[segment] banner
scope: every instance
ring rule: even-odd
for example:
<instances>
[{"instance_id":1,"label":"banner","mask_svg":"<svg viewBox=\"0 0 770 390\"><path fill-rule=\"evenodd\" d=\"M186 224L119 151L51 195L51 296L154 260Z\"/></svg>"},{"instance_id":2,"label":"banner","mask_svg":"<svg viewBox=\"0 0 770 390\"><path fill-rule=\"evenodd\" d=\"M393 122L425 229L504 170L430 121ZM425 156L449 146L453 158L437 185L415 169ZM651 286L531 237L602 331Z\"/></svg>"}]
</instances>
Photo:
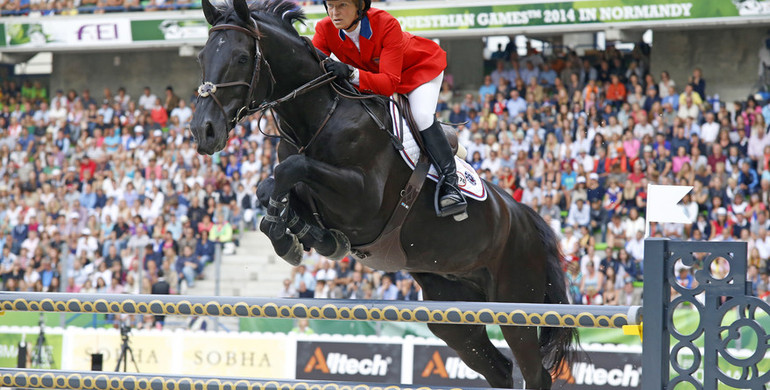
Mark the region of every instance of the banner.
<instances>
[{"instance_id":1,"label":"banner","mask_svg":"<svg viewBox=\"0 0 770 390\"><path fill-rule=\"evenodd\" d=\"M209 26L205 20L201 17L200 19L174 19L152 20L137 20L131 21L131 32L132 38L135 42L146 41L162 41L185 40L197 40L203 43L207 39Z\"/></svg>"},{"instance_id":2,"label":"banner","mask_svg":"<svg viewBox=\"0 0 770 390\"><path fill-rule=\"evenodd\" d=\"M562 371L555 381L555 388L572 389L595 389L599 390L610 389L641 389L642 355L639 353L602 352L592 351L587 353L578 353L578 360Z\"/></svg>"},{"instance_id":3,"label":"banner","mask_svg":"<svg viewBox=\"0 0 770 390\"><path fill-rule=\"evenodd\" d=\"M418 8L384 8L399 20L405 30L411 32L426 32L446 30L461 30L569 25L592 24L619 24L633 22L685 20L692 19L770 15L770 0L723 0L680 2L661 0L608 0L604 1L569 1L537 2L491 5L474 5L454 7ZM326 16L325 13L309 13L307 25L296 24L301 34L313 34L315 23Z\"/></svg>"},{"instance_id":4,"label":"banner","mask_svg":"<svg viewBox=\"0 0 770 390\"><path fill-rule=\"evenodd\" d=\"M8 22L4 23L5 31L5 44L10 47L28 48L32 47L39 48L89 46L112 46L118 44L130 44L132 40L129 20L122 18L109 18L70 19L66 18L38 21L40 22Z\"/></svg>"},{"instance_id":5,"label":"banner","mask_svg":"<svg viewBox=\"0 0 770 390\"><path fill-rule=\"evenodd\" d=\"M414 345L414 359L412 370L413 384L432 386L453 386L483 388L489 386L484 377L466 365L459 357L456 352L447 346L439 345ZM514 369L514 388L524 388L524 382L518 369ZM509 348L500 348L505 356L513 361L513 356Z\"/></svg>"},{"instance_id":6,"label":"banner","mask_svg":"<svg viewBox=\"0 0 770 390\"><path fill-rule=\"evenodd\" d=\"M678 2L662 0L613 0L593 1L518 2L514 4L488 4L468 2L469 6L434 6L422 8L413 4L407 6L403 5L375 4L376 8L383 8L396 17L405 31L416 33L433 33L446 32L456 35L462 35L462 30L468 32L485 29L520 28L598 24L613 25L636 22L660 22L733 17L757 17L770 14L770 0L725 0ZM202 16L198 19L172 19L135 20L130 23L134 42L150 41L198 40L201 45L206 40L208 26ZM306 7L307 20L303 23L295 23L295 27L301 35L314 35L315 24L326 16L322 7Z\"/></svg>"},{"instance_id":7,"label":"banner","mask_svg":"<svg viewBox=\"0 0 770 390\"><path fill-rule=\"evenodd\" d=\"M0 333L0 367L17 367L19 349L18 347L23 338L27 346L27 367L32 368L44 368L61 369L62 365L63 352L62 347L64 337L60 334L52 334L47 332L44 337L44 342L37 346L39 333L13 333ZM35 357L40 356L38 361ZM34 364L36 360L39 364Z\"/></svg>"},{"instance_id":8,"label":"banner","mask_svg":"<svg viewBox=\"0 0 770 390\"><path fill-rule=\"evenodd\" d=\"M398 344L385 344L369 343L365 345L358 343L342 343L298 341L296 359L296 379L340 381L358 381L370 383L401 383L402 346Z\"/></svg>"},{"instance_id":9,"label":"banner","mask_svg":"<svg viewBox=\"0 0 770 390\"><path fill-rule=\"evenodd\" d=\"M114 371L123 350L121 335L117 332L95 332L80 331L80 332L66 335L70 346L71 360L68 369L89 371L91 367L91 355L100 352L103 356L103 367L105 371ZM138 367L138 372L147 373L173 373L173 338L165 334L158 333L157 335L145 334L137 334L136 330L128 334L128 345L131 349L131 353L127 357L127 372L135 372ZM123 370L123 364L119 370Z\"/></svg>"},{"instance_id":10,"label":"banner","mask_svg":"<svg viewBox=\"0 0 770 390\"><path fill-rule=\"evenodd\" d=\"M251 337L239 335L235 337L204 334L191 334L185 333L181 343L184 351L182 355L182 374L222 376L224 372L228 376L259 378L273 378L288 379L286 375L287 350L289 346L285 338L280 339L257 337Z\"/></svg>"}]
</instances>

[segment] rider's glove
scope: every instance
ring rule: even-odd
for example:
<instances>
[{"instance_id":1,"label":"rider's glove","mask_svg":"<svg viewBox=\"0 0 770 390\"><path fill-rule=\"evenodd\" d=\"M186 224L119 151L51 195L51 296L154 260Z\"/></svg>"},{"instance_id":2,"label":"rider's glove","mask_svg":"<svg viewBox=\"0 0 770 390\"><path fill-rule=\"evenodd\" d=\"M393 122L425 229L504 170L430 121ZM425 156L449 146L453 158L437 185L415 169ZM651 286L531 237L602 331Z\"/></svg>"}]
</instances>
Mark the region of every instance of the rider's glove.
<instances>
[{"instance_id":1,"label":"rider's glove","mask_svg":"<svg viewBox=\"0 0 770 390\"><path fill-rule=\"evenodd\" d=\"M324 67L327 72L331 72L337 79L339 81L348 79L351 73L351 70L349 66L341 62L335 61L329 61L325 62Z\"/></svg>"}]
</instances>

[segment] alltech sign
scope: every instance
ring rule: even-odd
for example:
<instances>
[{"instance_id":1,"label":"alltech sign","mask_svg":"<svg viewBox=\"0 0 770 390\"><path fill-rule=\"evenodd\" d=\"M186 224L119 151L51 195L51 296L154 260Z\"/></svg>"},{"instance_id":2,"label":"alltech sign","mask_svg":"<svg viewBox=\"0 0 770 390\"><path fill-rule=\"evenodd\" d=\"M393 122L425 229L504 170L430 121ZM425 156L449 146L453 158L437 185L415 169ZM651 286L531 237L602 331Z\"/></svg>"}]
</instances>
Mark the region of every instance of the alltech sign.
<instances>
[{"instance_id":1,"label":"alltech sign","mask_svg":"<svg viewBox=\"0 0 770 390\"><path fill-rule=\"evenodd\" d=\"M572 389L641 389L641 354L635 353L591 352L589 357L584 353L580 353L577 360L566 370L562 370L561 374L555 379L556 385L561 381L562 387L555 386L555 388Z\"/></svg>"},{"instance_id":2,"label":"alltech sign","mask_svg":"<svg viewBox=\"0 0 770 390\"><path fill-rule=\"evenodd\" d=\"M402 346L394 344L367 344L297 341L296 379L347 381L358 381L374 383L401 383Z\"/></svg>"},{"instance_id":3,"label":"alltech sign","mask_svg":"<svg viewBox=\"0 0 770 390\"><path fill-rule=\"evenodd\" d=\"M414 345L413 384L436 386L446 386L477 387L482 388L489 386L484 377L466 365L452 349L446 346L430 345ZM516 369L514 375L514 388L524 388L524 381ZM503 352L508 358L513 359L510 349L504 348Z\"/></svg>"},{"instance_id":4,"label":"alltech sign","mask_svg":"<svg viewBox=\"0 0 770 390\"><path fill-rule=\"evenodd\" d=\"M628 389L640 389L641 377L641 355L636 353L584 352L578 354L578 360L567 368L554 380L554 388L575 390ZM413 384L436 386L485 387L489 386L483 376L468 367L453 350L445 346L437 346L414 345ZM514 388L525 388L525 384L518 369L514 367ZM504 348L503 353L512 360L512 355L510 349Z\"/></svg>"}]
</instances>

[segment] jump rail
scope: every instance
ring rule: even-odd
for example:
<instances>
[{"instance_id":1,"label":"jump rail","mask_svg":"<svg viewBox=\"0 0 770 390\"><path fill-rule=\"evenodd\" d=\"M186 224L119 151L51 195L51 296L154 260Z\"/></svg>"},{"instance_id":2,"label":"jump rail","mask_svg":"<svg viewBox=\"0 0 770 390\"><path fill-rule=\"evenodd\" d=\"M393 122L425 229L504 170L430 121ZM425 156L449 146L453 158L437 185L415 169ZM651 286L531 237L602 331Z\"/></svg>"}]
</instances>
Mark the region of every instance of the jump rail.
<instances>
[{"instance_id":1,"label":"jump rail","mask_svg":"<svg viewBox=\"0 0 770 390\"><path fill-rule=\"evenodd\" d=\"M32 293L0 292L0 310L9 311L60 312L169 315L197 315L272 318L299 318L337 320L470 324L565 327L621 328L625 325L637 325L642 322L641 306L600 306L479 302L397 301L291 299L237 297L216 297L194 296L44 293Z\"/></svg>"},{"instance_id":2,"label":"jump rail","mask_svg":"<svg viewBox=\"0 0 770 390\"><path fill-rule=\"evenodd\" d=\"M89 372L0 368L0 387L41 389L74 390L86 389L93 390L156 390L163 389L186 390L308 390L391 390L409 389L422 390L438 390L451 389L447 387L431 387L359 383L355 382L339 383L315 381L269 380L233 378L177 376L155 374L120 373L104 372Z\"/></svg>"}]
</instances>

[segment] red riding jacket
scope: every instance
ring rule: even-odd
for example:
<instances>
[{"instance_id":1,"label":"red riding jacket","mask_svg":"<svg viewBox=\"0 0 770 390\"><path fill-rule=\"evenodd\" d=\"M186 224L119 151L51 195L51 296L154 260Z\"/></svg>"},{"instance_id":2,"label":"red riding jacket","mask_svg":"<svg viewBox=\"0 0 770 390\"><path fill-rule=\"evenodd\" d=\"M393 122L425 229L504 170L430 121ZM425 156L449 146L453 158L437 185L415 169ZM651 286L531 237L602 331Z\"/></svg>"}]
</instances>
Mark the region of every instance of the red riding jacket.
<instances>
[{"instance_id":1,"label":"red riding jacket","mask_svg":"<svg viewBox=\"0 0 770 390\"><path fill-rule=\"evenodd\" d=\"M437 77L447 66L446 53L433 41L404 32L396 19L385 11L371 8L360 22L360 52L351 39L347 37L343 31L336 29L328 16L317 23L313 44L327 55L334 54L342 62L353 66L359 69L359 90L388 96L394 93L407 94L419 86Z\"/></svg>"}]
</instances>

